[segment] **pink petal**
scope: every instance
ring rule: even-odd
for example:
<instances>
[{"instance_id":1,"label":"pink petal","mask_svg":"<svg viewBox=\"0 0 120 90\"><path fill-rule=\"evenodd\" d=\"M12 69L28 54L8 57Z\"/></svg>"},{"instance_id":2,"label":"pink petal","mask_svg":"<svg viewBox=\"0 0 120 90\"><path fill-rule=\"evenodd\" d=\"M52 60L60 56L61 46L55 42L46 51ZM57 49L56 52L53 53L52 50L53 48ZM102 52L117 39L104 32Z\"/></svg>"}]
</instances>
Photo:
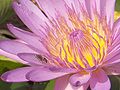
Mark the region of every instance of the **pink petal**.
<instances>
[{"instance_id":1,"label":"pink petal","mask_svg":"<svg viewBox=\"0 0 120 90\"><path fill-rule=\"evenodd\" d=\"M110 53L118 49L120 46L120 18L114 23L113 27L112 31L113 29L112 35L111 39L112 37L112 45L110 46L109 47L108 53ZM118 48L116 48L117 46Z\"/></svg>"},{"instance_id":2,"label":"pink petal","mask_svg":"<svg viewBox=\"0 0 120 90\"><path fill-rule=\"evenodd\" d=\"M88 86L89 88L89 83L87 83L79 87L76 87L72 86L69 82L65 89L66 90L87 90Z\"/></svg>"},{"instance_id":3,"label":"pink petal","mask_svg":"<svg viewBox=\"0 0 120 90\"><path fill-rule=\"evenodd\" d=\"M68 84L69 79L70 75L66 75L61 77L56 79L55 81L55 85L54 90L65 90L65 89Z\"/></svg>"},{"instance_id":4,"label":"pink petal","mask_svg":"<svg viewBox=\"0 0 120 90\"><path fill-rule=\"evenodd\" d=\"M45 13L52 22L54 18L55 21L59 16L59 15L65 17L65 19L69 27L73 28L72 23L71 23L67 14L66 3L65 4L64 0L43 0L45 1L39 0L35 0L38 4L40 7Z\"/></svg>"},{"instance_id":5,"label":"pink petal","mask_svg":"<svg viewBox=\"0 0 120 90\"><path fill-rule=\"evenodd\" d=\"M84 74L78 73L73 75L72 75L69 80L72 85L76 87L80 86L87 83L91 77L91 75L89 74Z\"/></svg>"},{"instance_id":6,"label":"pink petal","mask_svg":"<svg viewBox=\"0 0 120 90\"><path fill-rule=\"evenodd\" d=\"M23 67L25 68L21 68L9 71L5 73L1 76L1 78L3 81L12 82L21 82L28 81L26 78L26 74L32 70L34 69L31 67Z\"/></svg>"},{"instance_id":7,"label":"pink petal","mask_svg":"<svg viewBox=\"0 0 120 90\"><path fill-rule=\"evenodd\" d=\"M25 64L28 64L28 62L22 60L16 55L8 53L0 49L0 55L2 55L12 59L15 61Z\"/></svg>"},{"instance_id":8,"label":"pink petal","mask_svg":"<svg viewBox=\"0 0 120 90\"><path fill-rule=\"evenodd\" d=\"M41 39L32 33L25 31L13 26L12 24L8 24L8 27L9 29L15 36L24 41L32 46L37 49L38 52L42 54L41 52L48 53L48 52L41 42Z\"/></svg>"},{"instance_id":9,"label":"pink petal","mask_svg":"<svg viewBox=\"0 0 120 90\"><path fill-rule=\"evenodd\" d=\"M17 41L7 40L3 40L5 41L1 41L0 44L0 48L6 52L12 54L17 55L19 53L32 53L30 52L36 53L36 52L32 50L29 46L23 43Z\"/></svg>"},{"instance_id":10,"label":"pink petal","mask_svg":"<svg viewBox=\"0 0 120 90\"><path fill-rule=\"evenodd\" d=\"M110 48L109 46L109 51L107 52L112 52L113 50L116 51L114 49L119 46L120 46L120 18L114 23L113 27L112 38L112 44Z\"/></svg>"},{"instance_id":11,"label":"pink petal","mask_svg":"<svg viewBox=\"0 0 120 90\"><path fill-rule=\"evenodd\" d=\"M32 53L22 53L18 54L19 57L20 58L25 61L35 65L42 65L47 64L47 61L44 60L42 56Z\"/></svg>"},{"instance_id":12,"label":"pink petal","mask_svg":"<svg viewBox=\"0 0 120 90\"><path fill-rule=\"evenodd\" d=\"M116 47L120 47L120 40L119 42L120 38L120 35L119 35L114 39L112 41L112 46L111 44L110 48L108 52L110 53L114 50L115 52L116 48ZM116 30L116 32L117 32L117 31Z\"/></svg>"},{"instance_id":13,"label":"pink petal","mask_svg":"<svg viewBox=\"0 0 120 90\"><path fill-rule=\"evenodd\" d=\"M55 71L53 68L52 70L48 67L44 67L46 68L42 68L36 69L30 72L26 75L28 80L38 82L46 81L57 78L62 76L67 75L74 72L76 71L64 71L59 69L58 72L55 67Z\"/></svg>"},{"instance_id":14,"label":"pink petal","mask_svg":"<svg viewBox=\"0 0 120 90\"><path fill-rule=\"evenodd\" d=\"M114 36L117 37L111 41L113 41L111 46L108 47L107 56L104 61L104 64L108 65L111 64L120 62L120 42L119 38L120 40L120 36L118 33L118 36ZM117 32L120 30L116 31ZM118 26L118 28L119 28L119 27ZM113 37L113 38L114 38L115 37Z\"/></svg>"},{"instance_id":15,"label":"pink petal","mask_svg":"<svg viewBox=\"0 0 120 90\"><path fill-rule=\"evenodd\" d=\"M38 7L35 5L29 0L19 0L19 2L15 1L13 3L13 7L15 11L20 18L28 28L34 32L36 34L40 36L42 35L43 37L46 33L45 29L42 28L42 26L46 26L46 22L48 24L49 21L48 20Z\"/></svg>"},{"instance_id":16,"label":"pink petal","mask_svg":"<svg viewBox=\"0 0 120 90\"><path fill-rule=\"evenodd\" d=\"M116 0L101 0L101 8L100 6L101 10L101 15L106 16L108 25L111 27L111 30L114 22L114 12L115 4Z\"/></svg>"},{"instance_id":17,"label":"pink petal","mask_svg":"<svg viewBox=\"0 0 120 90\"><path fill-rule=\"evenodd\" d=\"M38 4L42 9L48 16L49 18L54 17L55 18L58 11L61 15L64 15L65 16L67 12L66 11L65 4L64 0L46 0L42 1L40 0L36 0L36 1ZM61 9L61 7L62 7L62 8Z\"/></svg>"},{"instance_id":18,"label":"pink petal","mask_svg":"<svg viewBox=\"0 0 120 90\"><path fill-rule=\"evenodd\" d=\"M103 66L106 65L108 65L120 62L120 52L119 48L120 50L120 45L118 46L116 46L107 56L103 62Z\"/></svg>"},{"instance_id":19,"label":"pink petal","mask_svg":"<svg viewBox=\"0 0 120 90\"><path fill-rule=\"evenodd\" d=\"M55 86L54 90L87 90L87 89L89 85L87 82L86 84L79 86L81 87L76 87L72 86L69 82L69 79L70 75L66 75L66 76L61 77L57 79L56 78Z\"/></svg>"},{"instance_id":20,"label":"pink petal","mask_svg":"<svg viewBox=\"0 0 120 90\"><path fill-rule=\"evenodd\" d=\"M80 18L82 15L81 8L83 7L87 12L91 18L92 19L94 19L94 14L97 10L97 13L101 16L105 16L107 18L107 22L111 29L112 29L112 26L114 22L114 11L115 1L117 0L65 0L66 4L70 7L72 8L73 6L74 8L76 11L76 12L80 14Z\"/></svg>"},{"instance_id":21,"label":"pink petal","mask_svg":"<svg viewBox=\"0 0 120 90\"><path fill-rule=\"evenodd\" d=\"M95 11L96 10L99 15L100 13L100 16L105 16L107 20L107 22L111 29L112 29L112 26L114 22L114 13L115 1L117 0L86 0L86 4L87 10L91 17L94 18L94 15L93 15Z\"/></svg>"},{"instance_id":22,"label":"pink petal","mask_svg":"<svg viewBox=\"0 0 120 90\"><path fill-rule=\"evenodd\" d=\"M94 14L96 11L99 15L100 13L100 0L85 0L86 8L90 17L90 18L94 20Z\"/></svg>"},{"instance_id":23,"label":"pink petal","mask_svg":"<svg viewBox=\"0 0 120 90\"><path fill-rule=\"evenodd\" d=\"M79 19L80 18L81 21L83 19L83 15L81 9L82 11L82 8L83 6L86 11L87 9L86 10L85 0L64 0L68 6L72 9L74 9L76 13L80 15Z\"/></svg>"},{"instance_id":24,"label":"pink petal","mask_svg":"<svg viewBox=\"0 0 120 90\"><path fill-rule=\"evenodd\" d=\"M115 23L113 24L113 32L112 33L114 33L112 34L113 44L115 41L117 43L119 40L116 39L120 35L120 18L118 20L115 21ZM115 39L116 39L116 40Z\"/></svg>"},{"instance_id":25,"label":"pink petal","mask_svg":"<svg viewBox=\"0 0 120 90\"><path fill-rule=\"evenodd\" d=\"M110 90L111 84L110 86L110 81L108 77L102 69L99 70L94 72L93 73L92 77L90 81L90 86L92 90Z\"/></svg>"},{"instance_id":26,"label":"pink petal","mask_svg":"<svg viewBox=\"0 0 120 90\"><path fill-rule=\"evenodd\" d=\"M108 55L112 55L114 53L118 52L119 48L120 48L120 44L119 40L120 38L120 34L117 38L117 40L116 40L112 43L113 44L109 46L108 49L107 53Z\"/></svg>"},{"instance_id":27,"label":"pink petal","mask_svg":"<svg viewBox=\"0 0 120 90\"><path fill-rule=\"evenodd\" d=\"M118 63L112 64L108 66L103 67L103 68L106 72L107 74L112 75L120 75L120 71L119 66L120 68L120 62Z\"/></svg>"}]
</instances>

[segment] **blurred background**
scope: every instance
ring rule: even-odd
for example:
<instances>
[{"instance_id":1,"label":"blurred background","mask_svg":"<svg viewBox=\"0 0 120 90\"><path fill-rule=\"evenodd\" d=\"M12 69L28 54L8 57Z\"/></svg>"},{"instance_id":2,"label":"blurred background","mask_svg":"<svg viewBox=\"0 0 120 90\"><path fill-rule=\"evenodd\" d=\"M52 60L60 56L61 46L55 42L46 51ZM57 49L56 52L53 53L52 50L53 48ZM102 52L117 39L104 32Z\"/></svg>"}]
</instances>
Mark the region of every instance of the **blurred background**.
<instances>
[{"instance_id":1,"label":"blurred background","mask_svg":"<svg viewBox=\"0 0 120 90\"><path fill-rule=\"evenodd\" d=\"M6 26L7 23L11 23L18 27L22 28L26 28L26 27L17 16L13 10L11 6L11 4L12 0L0 0L0 40L5 39L15 39L15 38L8 30ZM46 82L38 83L31 82L15 83L9 83L3 82L1 79L0 81L0 90L53 90L54 84L54 80ZM0 56L0 75L5 72L9 70L10 70L20 67L25 66L19 63L17 63L10 59L3 56ZM120 90L120 76L109 76L112 83L112 87L111 90ZM120 0L117 0L116 4L115 13L115 20L120 17Z\"/></svg>"}]
</instances>

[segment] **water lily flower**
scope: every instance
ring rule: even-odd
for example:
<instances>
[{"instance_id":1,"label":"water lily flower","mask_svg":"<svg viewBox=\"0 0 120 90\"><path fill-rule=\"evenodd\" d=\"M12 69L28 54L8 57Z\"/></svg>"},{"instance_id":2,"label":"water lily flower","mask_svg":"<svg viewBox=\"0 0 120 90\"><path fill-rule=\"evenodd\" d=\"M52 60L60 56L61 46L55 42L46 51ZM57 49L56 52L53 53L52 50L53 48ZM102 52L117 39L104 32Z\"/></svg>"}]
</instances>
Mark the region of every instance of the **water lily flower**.
<instances>
[{"instance_id":1,"label":"water lily flower","mask_svg":"<svg viewBox=\"0 0 120 90\"><path fill-rule=\"evenodd\" d=\"M86 90L89 86L93 90L110 90L111 85L109 79L107 75L119 75L120 73L119 67L120 63L120 29L120 18L114 22L114 12L115 0L14 0L13 7L15 11L19 17L23 22L31 31L26 31L12 25L13 24L8 24L9 30L21 41L15 40L4 40L0 42L0 49L17 57L26 62L27 62L28 66L9 71L5 73L1 76L1 79L8 82L20 82L29 81L40 82L54 79L56 80L55 85L55 90Z\"/></svg>"}]
</instances>

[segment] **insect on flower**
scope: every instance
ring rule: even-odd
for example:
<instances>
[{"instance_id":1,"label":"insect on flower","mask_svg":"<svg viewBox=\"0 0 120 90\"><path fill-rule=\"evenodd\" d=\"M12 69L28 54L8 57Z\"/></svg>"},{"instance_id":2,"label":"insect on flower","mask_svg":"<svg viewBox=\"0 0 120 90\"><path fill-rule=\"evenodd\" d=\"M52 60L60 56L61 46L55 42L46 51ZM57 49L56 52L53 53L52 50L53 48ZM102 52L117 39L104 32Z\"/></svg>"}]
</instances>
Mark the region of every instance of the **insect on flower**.
<instances>
[{"instance_id":1,"label":"insect on flower","mask_svg":"<svg viewBox=\"0 0 120 90\"><path fill-rule=\"evenodd\" d=\"M30 66L24 67L9 71L5 73L1 76L2 80L9 82L18 82L29 81L40 82L49 80L54 79L56 80L55 85L55 90L86 90L89 86L93 90L110 90L111 85L109 79L107 75L119 75L120 73L119 67L120 63L120 34L120 19L114 22L114 12L115 0L18 0L13 2L13 7L16 13L19 17L24 23L31 31L31 32L23 30L12 25L13 24L8 24L9 29L19 40L4 40L0 42L0 49L7 53L7 55L5 54L3 55L13 58L17 58L17 60Z\"/></svg>"}]
</instances>

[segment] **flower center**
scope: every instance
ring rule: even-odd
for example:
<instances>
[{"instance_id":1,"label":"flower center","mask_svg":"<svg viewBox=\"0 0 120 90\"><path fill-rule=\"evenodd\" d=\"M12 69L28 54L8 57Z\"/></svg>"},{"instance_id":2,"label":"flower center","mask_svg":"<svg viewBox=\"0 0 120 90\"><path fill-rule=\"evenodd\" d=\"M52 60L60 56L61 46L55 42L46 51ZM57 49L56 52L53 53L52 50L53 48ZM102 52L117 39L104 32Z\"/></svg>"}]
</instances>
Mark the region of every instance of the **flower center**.
<instances>
[{"instance_id":1,"label":"flower center","mask_svg":"<svg viewBox=\"0 0 120 90\"><path fill-rule=\"evenodd\" d=\"M98 14L95 13L94 16L94 20L90 20L92 19L84 12L83 13L83 19L81 20L77 17L80 17L75 13L71 12L73 11L68 10L68 14L69 20L72 24L74 28L73 30L71 27L70 28L64 16L61 16L57 17L57 21L55 20L51 23L53 27L49 30L48 35L48 36L44 42L44 46L45 44L47 48L52 57L52 59L56 65L64 67L74 68L79 69L80 67L85 68L91 68L95 66L100 64L104 58L106 54L108 45L110 44L110 31L107 24L106 18L100 18ZM48 28L50 28L49 26Z\"/></svg>"},{"instance_id":2,"label":"flower center","mask_svg":"<svg viewBox=\"0 0 120 90\"><path fill-rule=\"evenodd\" d=\"M80 30L76 30L75 28L75 32L74 30L70 35L70 40L72 40L74 42L80 41L83 37L83 32Z\"/></svg>"}]
</instances>

